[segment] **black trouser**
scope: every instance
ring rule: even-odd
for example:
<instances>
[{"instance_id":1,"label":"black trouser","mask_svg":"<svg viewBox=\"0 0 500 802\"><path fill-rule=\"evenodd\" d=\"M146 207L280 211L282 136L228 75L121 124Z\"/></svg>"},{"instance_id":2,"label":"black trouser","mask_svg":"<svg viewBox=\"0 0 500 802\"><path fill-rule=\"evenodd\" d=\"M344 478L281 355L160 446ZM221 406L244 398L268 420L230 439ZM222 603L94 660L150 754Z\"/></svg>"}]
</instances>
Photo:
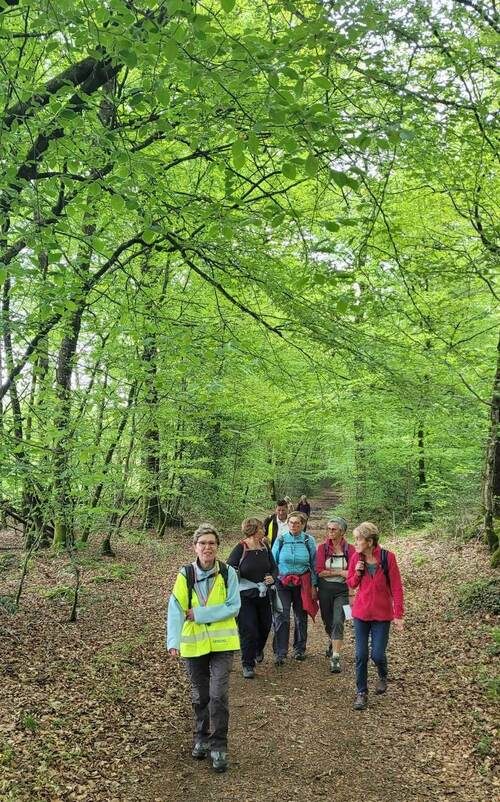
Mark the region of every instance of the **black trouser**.
<instances>
[{"instance_id":1,"label":"black trouser","mask_svg":"<svg viewBox=\"0 0 500 802\"><path fill-rule=\"evenodd\" d=\"M237 619L240 637L241 657L243 666L251 668L255 667L255 659L258 654L263 653L272 624L272 612L269 598L267 592L264 597L256 596L249 596L241 593L241 608Z\"/></svg>"},{"instance_id":2,"label":"black trouser","mask_svg":"<svg viewBox=\"0 0 500 802\"><path fill-rule=\"evenodd\" d=\"M192 702L195 721L194 732L195 741L206 742L213 751L227 751L227 737L229 718L229 676L233 660L234 651L230 652L211 652L203 656L191 658L185 658L185 664L191 682Z\"/></svg>"},{"instance_id":3,"label":"black trouser","mask_svg":"<svg viewBox=\"0 0 500 802\"><path fill-rule=\"evenodd\" d=\"M275 615L275 630L273 644L274 653L279 657L286 657L288 650L290 624L291 608L293 605L294 625L293 651L302 654L306 651L308 617L302 606L301 587L291 585L287 586L283 585L278 581L277 587L280 599L283 607L283 611Z\"/></svg>"}]
</instances>

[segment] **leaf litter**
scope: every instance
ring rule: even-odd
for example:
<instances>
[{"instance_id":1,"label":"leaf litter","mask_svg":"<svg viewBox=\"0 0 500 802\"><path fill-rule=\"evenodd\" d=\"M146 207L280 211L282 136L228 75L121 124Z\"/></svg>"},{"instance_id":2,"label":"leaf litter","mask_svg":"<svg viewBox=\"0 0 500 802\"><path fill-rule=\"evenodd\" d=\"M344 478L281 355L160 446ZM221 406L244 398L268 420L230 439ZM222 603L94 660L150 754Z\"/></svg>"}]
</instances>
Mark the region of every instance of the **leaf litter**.
<instances>
[{"instance_id":1,"label":"leaf litter","mask_svg":"<svg viewBox=\"0 0 500 802\"><path fill-rule=\"evenodd\" d=\"M189 536L170 530L165 543L147 539L143 544L118 543L119 565L134 565L134 572L117 570L114 581L95 583L95 577L109 575L109 563L90 556L82 572L82 596L76 624L67 623L71 602L63 595L50 598L46 591L69 582L63 560L44 553L33 561L18 614L0 613L0 799L4 802L198 802L235 799L257 802L326 800L376 802L488 802L498 793L498 736L495 700L489 692L497 661L491 634L499 619L489 613L465 614L457 603L457 589L471 578L493 576L483 544L454 545L420 534L383 541L397 552L405 584L407 613L404 634L392 633L389 651L391 681L386 696L370 695L369 707L363 713L352 710L355 689L352 627L347 623L342 674L330 675L324 653L326 641L319 617L309 630L308 659L302 664L289 660L282 669L274 668L270 646L253 682L242 679L237 658L231 678L230 771L215 776L208 762L191 760L191 725L188 682L180 662L167 657L164 647L165 602L178 567L190 558ZM17 574L15 561L2 573L0 595L13 593Z\"/></svg>"}]
</instances>

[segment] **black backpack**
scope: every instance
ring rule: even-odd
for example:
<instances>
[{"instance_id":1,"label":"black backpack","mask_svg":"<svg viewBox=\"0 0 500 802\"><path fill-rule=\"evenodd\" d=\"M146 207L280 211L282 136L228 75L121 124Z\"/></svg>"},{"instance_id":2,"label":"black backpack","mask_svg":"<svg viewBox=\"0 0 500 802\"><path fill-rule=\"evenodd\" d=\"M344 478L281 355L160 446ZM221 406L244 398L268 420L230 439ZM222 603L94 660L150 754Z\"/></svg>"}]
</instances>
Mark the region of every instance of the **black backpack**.
<instances>
[{"instance_id":1,"label":"black backpack","mask_svg":"<svg viewBox=\"0 0 500 802\"><path fill-rule=\"evenodd\" d=\"M188 609L191 609L192 603L192 594L196 579L193 563L190 563L183 566L182 570L184 571L187 583L188 599ZM222 576L226 590L227 592L228 582L228 567L226 563L221 561L217 561L218 571Z\"/></svg>"},{"instance_id":2,"label":"black backpack","mask_svg":"<svg viewBox=\"0 0 500 802\"><path fill-rule=\"evenodd\" d=\"M388 565L388 556L389 552L381 547L381 566L385 576L388 585L390 590L389 566Z\"/></svg>"},{"instance_id":3,"label":"black backpack","mask_svg":"<svg viewBox=\"0 0 500 802\"><path fill-rule=\"evenodd\" d=\"M388 556L389 552L381 547L380 563L387 583L390 590L390 579L389 575Z\"/></svg>"}]
</instances>

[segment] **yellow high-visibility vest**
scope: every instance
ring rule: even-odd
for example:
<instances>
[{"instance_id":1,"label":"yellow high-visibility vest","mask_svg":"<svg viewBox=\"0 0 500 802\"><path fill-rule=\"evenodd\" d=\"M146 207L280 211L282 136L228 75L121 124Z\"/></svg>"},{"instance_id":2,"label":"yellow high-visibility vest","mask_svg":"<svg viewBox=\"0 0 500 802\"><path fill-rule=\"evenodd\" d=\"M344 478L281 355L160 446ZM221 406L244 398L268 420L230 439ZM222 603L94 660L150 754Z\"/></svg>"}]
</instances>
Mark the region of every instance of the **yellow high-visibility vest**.
<instances>
[{"instance_id":1,"label":"yellow high-visibility vest","mask_svg":"<svg viewBox=\"0 0 500 802\"><path fill-rule=\"evenodd\" d=\"M201 624L186 619L182 629L180 647L180 653L182 657L198 657L211 652L230 651L237 651L240 647L239 636L235 616L208 624ZM206 603L206 607L222 604L226 601L227 593L223 577L218 572ZM182 608L187 611L188 607L188 593L187 580L183 573L178 573L172 592ZM191 604L193 609L201 605L194 587L192 593Z\"/></svg>"}]
</instances>

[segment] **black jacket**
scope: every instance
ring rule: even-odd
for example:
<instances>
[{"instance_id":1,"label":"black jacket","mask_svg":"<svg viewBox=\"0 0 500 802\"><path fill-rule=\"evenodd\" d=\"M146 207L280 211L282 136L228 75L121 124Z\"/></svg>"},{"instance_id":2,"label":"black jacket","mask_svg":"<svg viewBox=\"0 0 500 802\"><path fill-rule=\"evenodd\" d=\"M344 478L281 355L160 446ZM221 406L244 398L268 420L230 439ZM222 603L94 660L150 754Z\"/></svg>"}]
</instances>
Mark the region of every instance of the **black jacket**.
<instances>
[{"instance_id":1,"label":"black jacket","mask_svg":"<svg viewBox=\"0 0 500 802\"><path fill-rule=\"evenodd\" d=\"M277 536L278 529L277 516L275 512L273 514L265 518L263 526L265 535L268 537L271 546L273 545L275 540Z\"/></svg>"}]
</instances>

